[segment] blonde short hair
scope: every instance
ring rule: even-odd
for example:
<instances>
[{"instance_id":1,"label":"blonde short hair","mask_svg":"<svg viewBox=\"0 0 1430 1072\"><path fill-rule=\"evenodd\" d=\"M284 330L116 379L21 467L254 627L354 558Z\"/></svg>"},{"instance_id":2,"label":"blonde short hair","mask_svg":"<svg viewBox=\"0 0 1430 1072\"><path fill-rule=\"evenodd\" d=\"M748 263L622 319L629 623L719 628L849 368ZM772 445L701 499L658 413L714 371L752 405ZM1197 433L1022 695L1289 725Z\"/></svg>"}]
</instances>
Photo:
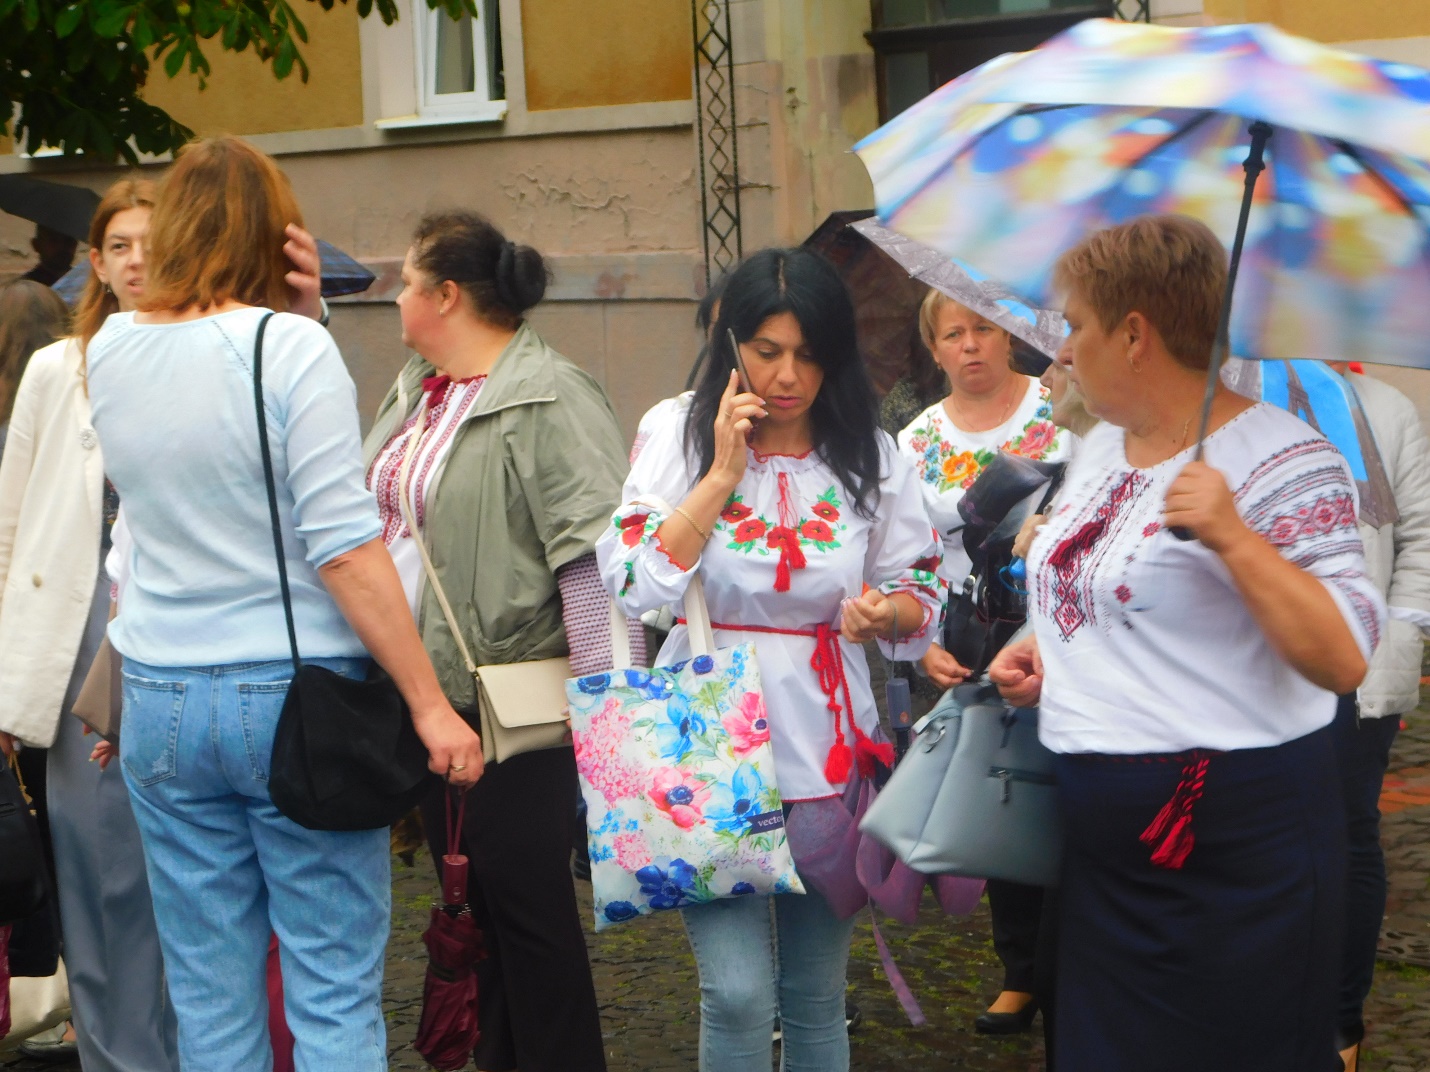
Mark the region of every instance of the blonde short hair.
<instances>
[{"instance_id":1,"label":"blonde short hair","mask_svg":"<svg viewBox=\"0 0 1430 1072\"><path fill-rule=\"evenodd\" d=\"M978 316L983 319L987 318L952 298L935 288L930 288L919 307L919 326L921 338L931 354L934 350L938 316L944 307L953 306L971 315ZM994 324L1003 334L1011 339L1010 332L998 325Z\"/></svg>"},{"instance_id":2,"label":"blonde short hair","mask_svg":"<svg viewBox=\"0 0 1430 1072\"><path fill-rule=\"evenodd\" d=\"M1096 232L1063 254L1054 268L1054 284L1060 291L1077 294L1091 306L1104 332L1111 332L1131 311L1142 313L1157 331L1170 354L1186 368L1207 369L1214 344L1227 275L1227 253L1208 226L1185 215L1148 215Z\"/></svg>"}]
</instances>

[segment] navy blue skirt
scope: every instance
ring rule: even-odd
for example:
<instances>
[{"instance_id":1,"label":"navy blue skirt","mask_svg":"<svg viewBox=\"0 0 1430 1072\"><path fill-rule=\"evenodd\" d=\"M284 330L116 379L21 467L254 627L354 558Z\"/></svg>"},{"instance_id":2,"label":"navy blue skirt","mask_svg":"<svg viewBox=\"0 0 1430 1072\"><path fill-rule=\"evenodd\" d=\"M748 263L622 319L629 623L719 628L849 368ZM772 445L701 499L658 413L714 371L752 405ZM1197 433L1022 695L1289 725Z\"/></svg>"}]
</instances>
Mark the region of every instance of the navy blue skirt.
<instances>
[{"instance_id":1,"label":"navy blue skirt","mask_svg":"<svg viewBox=\"0 0 1430 1072\"><path fill-rule=\"evenodd\" d=\"M1345 868L1344 816L1329 730L1321 730L1278 747L1211 754L1203 794L1192 809L1193 846L1180 870L1155 866L1140 836L1178 788L1184 764L1181 756L1059 756L1056 770L1068 841L1059 904L1056 1061L1059 1072L1327 1072L1340 1068L1333 1041Z\"/></svg>"}]
</instances>

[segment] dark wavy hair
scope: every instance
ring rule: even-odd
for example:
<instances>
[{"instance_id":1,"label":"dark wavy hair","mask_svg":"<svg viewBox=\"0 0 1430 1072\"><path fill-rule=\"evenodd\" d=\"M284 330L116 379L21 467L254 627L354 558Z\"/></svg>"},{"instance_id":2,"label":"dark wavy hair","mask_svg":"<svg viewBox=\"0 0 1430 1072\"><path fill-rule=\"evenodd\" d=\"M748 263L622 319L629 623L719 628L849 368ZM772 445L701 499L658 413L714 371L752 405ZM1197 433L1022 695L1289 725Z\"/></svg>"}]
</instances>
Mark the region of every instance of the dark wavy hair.
<instances>
[{"instance_id":1,"label":"dark wavy hair","mask_svg":"<svg viewBox=\"0 0 1430 1072\"><path fill-rule=\"evenodd\" d=\"M511 243L487 218L473 212L451 211L429 214L420 221L412 242L415 265L436 285L451 280L468 296L480 317L502 328L516 328L527 311L543 299L551 275L540 253L528 246Z\"/></svg>"},{"instance_id":2,"label":"dark wavy hair","mask_svg":"<svg viewBox=\"0 0 1430 1072\"><path fill-rule=\"evenodd\" d=\"M881 468L877 398L857 346L854 310L848 292L834 268L818 254L803 248L762 250L745 260L726 280L705 368L695 391L686 432L686 447L699 462L700 476L709 471L714 459L713 423L735 362L727 341L730 329L741 344L752 338L768 318L788 311L796 319L811 353L824 372L824 380L810 410L813 447L833 471L851 497L857 514L871 519L878 505Z\"/></svg>"}]
</instances>

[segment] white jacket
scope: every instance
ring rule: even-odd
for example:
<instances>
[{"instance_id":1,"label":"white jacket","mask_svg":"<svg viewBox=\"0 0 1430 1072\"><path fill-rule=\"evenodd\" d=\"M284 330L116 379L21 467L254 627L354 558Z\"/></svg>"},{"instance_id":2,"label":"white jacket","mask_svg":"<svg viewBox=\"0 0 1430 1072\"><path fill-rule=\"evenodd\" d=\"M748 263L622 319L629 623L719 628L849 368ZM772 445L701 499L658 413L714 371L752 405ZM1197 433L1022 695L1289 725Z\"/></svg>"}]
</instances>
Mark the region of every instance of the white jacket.
<instances>
[{"instance_id":1,"label":"white jacket","mask_svg":"<svg viewBox=\"0 0 1430 1072\"><path fill-rule=\"evenodd\" d=\"M1397 522L1375 529L1361 525L1369 575L1386 597L1391 612L1386 634L1371 660L1368 676L1358 692L1362 717L1397 716L1418 706L1423 644L1421 627L1430 629L1430 446L1413 403L1393 387L1370 377L1349 373L1347 378L1359 396L1385 466L1400 516Z\"/></svg>"},{"instance_id":2,"label":"white jacket","mask_svg":"<svg viewBox=\"0 0 1430 1072\"><path fill-rule=\"evenodd\" d=\"M103 463L84 386L80 351L73 340L60 341L34 353L18 388L0 468L0 728L33 746L48 747L55 739L64 701L91 608L99 566L103 492Z\"/></svg>"}]
</instances>

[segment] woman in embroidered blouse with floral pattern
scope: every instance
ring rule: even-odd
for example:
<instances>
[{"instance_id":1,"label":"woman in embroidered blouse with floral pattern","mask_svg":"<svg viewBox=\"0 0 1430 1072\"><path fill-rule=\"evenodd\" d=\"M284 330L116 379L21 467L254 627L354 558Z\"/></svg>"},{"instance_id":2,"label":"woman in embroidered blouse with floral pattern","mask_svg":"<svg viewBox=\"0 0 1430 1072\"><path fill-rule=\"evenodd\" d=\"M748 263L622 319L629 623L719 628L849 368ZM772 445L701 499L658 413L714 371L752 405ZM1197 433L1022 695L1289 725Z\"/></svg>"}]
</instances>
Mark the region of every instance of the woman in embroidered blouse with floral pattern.
<instances>
[{"instance_id":1,"label":"woman in embroidered blouse with floral pattern","mask_svg":"<svg viewBox=\"0 0 1430 1072\"><path fill-rule=\"evenodd\" d=\"M680 602L697 569L702 577L718 643L754 642L759 658L779 788L790 810L788 837L798 867L822 846L801 844L802 816L846 808L847 788L893 758L883 739L861 644L877 637L886 649L897 634L900 655L917 659L938 628L944 591L937 573L941 549L923 508L914 473L878 426L874 397L856 347L852 304L832 267L807 250L765 250L751 257L729 278L713 338L726 341L733 330L751 381L742 391L729 345L716 345L688 411L675 412L653 432L626 482L624 505L596 546L603 579L629 616ZM778 1014L789 1067L847 1070L849 1055L844 1019L845 972L853 922L838 917L811 872L806 895L751 896L682 910L701 975L701 1068L710 1072L768 1072L771 1060L771 1025ZM660 654L662 664L689 656L686 628L678 624ZM851 858L845 879L855 882Z\"/></svg>"},{"instance_id":2,"label":"woman in embroidered blouse with floral pattern","mask_svg":"<svg viewBox=\"0 0 1430 1072\"><path fill-rule=\"evenodd\" d=\"M944 542L942 575L955 594L963 584L972 565L961 540L963 524L957 505L987 464L1003 449L1034 460L1055 461L1068 457L1075 437L1053 425L1048 388L1011 368L1012 338L1006 330L932 288L919 308L920 331L935 363L946 373L950 386L948 395L915 418L897 437L900 452L914 465L930 518ZM941 645L933 644L921 663L924 671L939 689L948 689L982 668L961 666Z\"/></svg>"}]
</instances>

